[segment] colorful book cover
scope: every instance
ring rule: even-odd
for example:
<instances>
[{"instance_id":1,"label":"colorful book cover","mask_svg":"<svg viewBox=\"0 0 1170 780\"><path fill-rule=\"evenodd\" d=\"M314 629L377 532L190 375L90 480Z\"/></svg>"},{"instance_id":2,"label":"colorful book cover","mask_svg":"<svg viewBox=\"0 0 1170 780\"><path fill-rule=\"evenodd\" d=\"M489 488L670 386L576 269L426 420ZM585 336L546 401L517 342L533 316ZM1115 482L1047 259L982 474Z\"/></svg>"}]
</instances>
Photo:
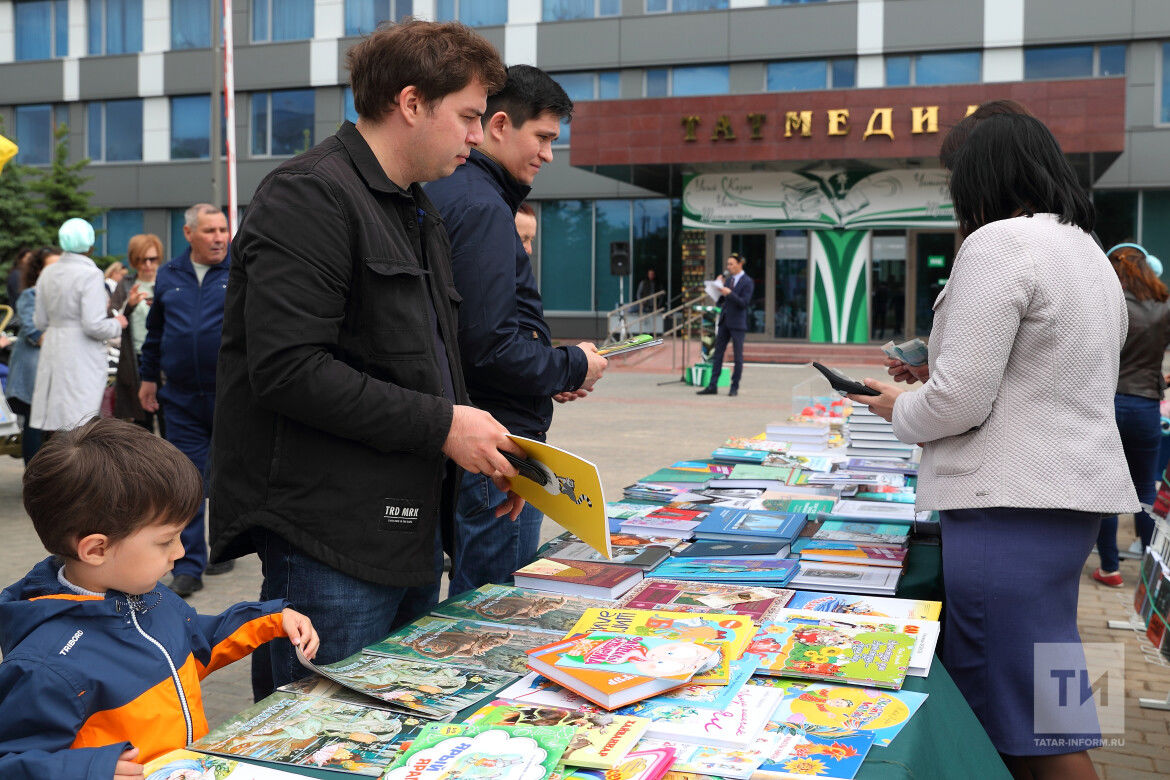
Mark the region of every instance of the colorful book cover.
<instances>
[{"instance_id":1,"label":"colorful book cover","mask_svg":"<svg viewBox=\"0 0 1170 780\"><path fill-rule=\"evenodd\" d=\"M410 747L384 776L382 780L543 780L556 770L560 757L571 741L576 731L574 727L513 726L465 724L433 724L421 732Z\"/></svg>"},{"instance_id":2,"label":"colorful book cover","mask_svg":"<svg viewBox=\"0 0 1170 780\"><path fill-rule=\"evenodd\" d=\"M651 739L660 739L713 746L748 748L764 730L770 716L782 697L783 690L748 684L742 687L725 709L713 710L692 705L659 702L653 698L643 700L621 710L652 721L645 736Z\"/></svg>"},{"instance_id":3,"label":"colorful book cover","mask_svg":"<svg viewBox=\"0 0 1170 780\"><path fill-rule=\"evenodd\" d=\"M766 491L760 499L761 506L764 510L769 511L796 513L802 513L810 517L829 511L835 503L835 499L810 497L806 498L791 497L787 498L769 498L768 493L773 491Z\"/></svg>"},{"instance_id":4,"label":"colorful book cover","mask_svg":"<svg viewBox=\"0 0 1170 780\"><path fill-rule=\"evenodd\" d=\"M794 588L831 588L854 592L887 594L891 595L895 592L903 569L894 567L862 566L846 564L815 561L803 561L799 572L790 582Z\"/></svg>"},{"instance_id":5,"label":"colorful book cover","mask_svg":"<svg viewBox=\"0 0 1170 780\"><path fill-rule=\"evenodd\" d=\"M487 583L476 590L466 592L442 603L432 610L431 614L439 617L515 625L563 632L573 625L587 608L608 605L608 601Z\"/></svg>"},{"instance_id":6,"label":"colorful book cover","mask_svg":"<svg viewBox=\"0 0 1170 780\"><path fill-rule=\"evenodd\" d=\"M316 665L304 659L298 649L297 654L303 665L320 675L351 689L386 703L390 708L434 719L444 719L491 696L498 690L515 681L516 674L496 671L470 670L464 667L425 661L413 661L359 653L330 665Z\"/></svg>"},{"instance_id":7,"label":"colorful book cover","mask_svg":"<svg viewBox=\"0 0 1170 780\"><path fill-rule=\"evenodd\" d=\"M393 711L401 711L383 701L365 695L326 678L316 675L310 675L279 687L277 691L304 696L323 698L345 703L378 708Z\"/></svg>"},{"instance_id":8,"label":"colorful book cover","mask_svg":"<svg viewBox=\"0 0 1170 780\"><path fill-rule=\"evenodd\" d=\"M556 589L555 583L562 583L569 588L584 588L600 593L613 591L629 583L627 588L640 579L640 569L607 562L566 560L551 557L538 559L517 570L514 574L518 585L544 583L551 589ZM530 579L531 583L522 582Z\"/></svg>"},{"instance_id":9,"label":"colorful book cover","mask_svg":"<svg viewBox=\"0 0 1170 780\"><path fill-rule=\"evenodd\" d=\"M364 652L376 655L386 655L409 659L441 661L453 664L505 671L521 674L526 673L526 652L556 639L559 633L515 626L487 626L478 622L430 617L423 617L404 627L380 642L365 648Z\"/></svg>"},{"instance_id":10,"label":"colorful book cover","mask_svg":"<svg viewBox=\"0 0 1170 780\"><path fill-rule=\"evenodd\" d=\"M825 780L852 780L860 769L873 743L872 735L865 733L834 739L781 728L776 733L778 741L776 749L759 767L753 775L753 780L787 780L791 778L816 777Z\"/></svg>"},{"instance_id":11,"label":"colorful book cover","mask_svg":"<svg viewBox=\"0 0 1170 780\"><path fill-rule=\"evenodd\" d=\"M668 545L648 543L617 546L612 542L615 537L623 537L628 540L638 538L628 534L611 534L611 542L612 556L608 561L598 552L582 542L576 541L567 542L550 550L546 557L555 557L561 560L604 562L636 567L646 570L651 570L671 555L671 544L681 543L680 538L671 539Z\"/></svg>"},{"instance_id":12,"label":"colorful book cover","mask_svg":"<svg viewBox=\"0 0 1170 780\"><path fill-rule=\"evenodd\" d=\"M827 739L837 739L867 732L872 734L875 746L888 746L927 698L927 694L913 691L883 691L878 689L820 684L810 684L803 689L786 694L771 716L773 722L786 724L803 732Z\"/></svg>"},{"instance_id":13,"label":"colorful book cover","mask_svg":"<svg viewBox=\"0 0 1170 780\"><path fill-rule=\"evenodd\" d=\"M825 520L812 538L821 541L844 541L870 545L879 544L902 547L908 543L911 525L907 523L880 523Z\"/></svg>"},{"instance_id":14,"label":"colorful book cover","mask_svg":"<svg viewBox=\"0 0 1170 780\"><path fill-rule=\"evenodd\" d=\"M658 470L640 479L639 482L664 483L681 483L704 482L711 478L712 472L705 469L701 471L691 469L668 467Z\"/></svg>"},{"instance_id":15,"label":"colorful book cover","mask_svg":"<svg viewBox=\"0 0 1170 780\"><path fill-rule=\"evenodd\" d=\"M693 681L700 684L727 685L731 676L731 660L738 658L755 633L755 624L749 616L731 613L698 614L690 612L680 612L611 607L587 610L570 633L611 632L661 640L670 643L697 643L706 648L712 648L720 652L716 665L697 674ZM679 646L670 653L671 657L691 655L687 648ZM658 648L656 657L667 651Z\"/></svg>"},{"instance_id":16,"label":"colorful book cover","mask_svg":"<svg viewBox=\"0 0 1170 780\"><path fill-rule=\"evenodd\" d=\"M810 591L795 591L786 606L793 609L797 609L908 619L940 620L942 602L876 596Z\"/></svg>"},{"instance_id":17,"label":"colorful book cover","mask_svg":"<svg viewBox=\"0 0 1170 780\"><path fill-rule=\"evenodd\" d=\"M910 505L884 502L866 501L843 498L837 502L828 514L828 518L836 520L888 523L912 523L915 518L914 506Z\"/></svg>"},{"instance_id":18,"label":"colorful book cover","mask_svg":"<svg viewBox=\"0 0 1170 780\"><path fill-rule=\"evenodd\" d=\"M803 539L793 545L793 552L798 552L802 560L820 561L894 567L902 567L907 553L907 549L881 546L861 545L849 542L827 542Z\"/></svg>"},{"instance_id":19,"label":"colorful book cover","mask_svg":"<svg viewBox=\"0 0 1170 780\"><path fill-rule=\"evenodd\" d=\"M619 603L622 607L645 610L659 610L666 608L673 611L695 613L732 613L749 617L757 624L768 621L777 609L786 605L793 595L793 591L775 588L733 586L716 583L704 583L646 578L622 598Z\"/></svg>"},{"instance_id":20,"label":"colorful book cover","mask_svg":"<svg viewBox=\"0 0 1170 780\"><path fill-rule=\"evenodd\" d=\"M794 470L791 466L778 466L747 464L740 463L734 466L729 476L732 479L746 479L773 480L783 484L787 483Z\"/></svg>"},{"instance_id":21,"label":"colorful book cover","mask_svg":"<svg viewBox=\"0 0 1170 780\"><path fill-rule=\"evenodd\" d=\"M645 515L628 519L621 524L622 531L629 533L662 533L683 538L690 538L693 534L694 529L699 525L699 521L680 517L660 516Z\"/></svg>"},{"instance_id":22,"label":"colorful book cover","mask_svg":"<svg viewBox=\"0 0 1170 780\"><path fill-rule=\"evenodd\" d=\"M147 763L143 768L145 780L202 780L207 777L213 780L292 780L303 776L291 772L239 762L223 757L203 754L183 749L177 749L169 752Z\"/></svg>"},{"instance_id":23,"label":"colorful book cover","mask_svg":"<svg viewBox=\"0 0 1170 780\"><path fill-rule=\"evenodd\" d=\"M636 750L630 753L615 767L606 771L569 767L560 780L659 780L670 771L675 760L675 752L673 748L663 746Z\"/></svg>"},{"instance_id":24,"label":"colorful book cover","mask_svg":"<svg viewBox=\"0 0 1170 780\"><path fill-rule=\"evenodd\" d=\"M672 555L679 558L698 557L713 557L717 558L738 557L752 557L768 559L784 558L789 549L789 545L782 541L757 542L745 541L699 540L680 550L676 550Z\"/></svg>"},{"instance_id":25,"label":"colorful book cover","mask_svg":"<svg viewBox=\"0 0 1170 780\"><path fill-rule=\"evenodd\" d=\"M869 471L881 473L894 473L908 475L916 475L918 471L918 464L895 458L878 458L854 457L846 460L844 468L848 470L863 471Z\"/></svg>"},{"instance_id":26,"label":"colorful book cover","mask_svg":"<svg viewBox=\"0 0 1170 780\"><path fill-rule=\"evenodd\" d=\"M696 537L714 539L790 542L798 536L807 519L805 515L713 507L708 515L694 530Z\"/></svg>"},{"instance_id":27,"label":"colorful book cover","mask_svg":"<svg viewBox=\"0 0 1170 780\"><path fill-rule=\"evenodd\" d=\"M728 685L718 685L690 684L658 695L646 700L659 704L674 704L682 706L690 706L712 710L723 710L730 706L737 694L750 680L758 664L758 658L749 655L731 662L731 677Z\"/></svg>"},{"instance_id":28,"label":"colorful book cover","mask_svg":"<svg viewBox=\"0 0 1170 780\"><path fill-rule=\"evenodd\" d=\"M379 776L397 757L402 743L411 741L429 721L422 718L320 698L277 692L234 716L191 745L192 750L267 762L341 771L366 776Z\"/></svg>"},{"instance_id":29,"label":"colorful book cover","mask_svg":"<svg viewBox=\"0 0 1170 780\"><path fill-rule=\"evenodd\" d=\"M645 719L605 712L593 712L537 705L512 704L501 700L480 709L467 719L468 723L488 725L573 726L578 730L560 760L565 764L576 767L611 769L619 765L633 748L650 724Z\"/></svg>"},{"instance_id":30,"label":"colorful book cover","mask_svg":"<svg viewBox=\"0 0 1170 780\"><path fill-rule=\"evenodd\" d=\"M674 750L672 771L667 780L681 780L685 778L720 778L726 780L748 780L762 763L774 751L778 736L772 734L761 734L749 746L743 747L704 745L678 740L644 739L639 747Z\"/></svg>"},{"instance_id":31,"label":"colorful book cover","mask_svg":"<svg viewBox=\"0 0 1170 780\"><path fill-rule=\"evenodd\" d=\"M739 463L762 464L767 458L769 454L767 451L751 449L747 449L723 447L719 447L712 452L711 456L713 460L735 463Z\"/></svg>"},{"instance_id":32,"label":"colorful book cover","mask_svg":"<svg viewBox=\"0 0 1170 780\"><path fill-rule=\"evenodd\" d=\"M745 651L761 658L757 673L900 690L909 666L915 640L910 635L889 631L871 631L865 628L840 625L811 625L798 618L763 625Z\"/></svg>"},{"instance_id":33,"label":"colorful book cover","mask_svg":"<svg viewBox=\"0 0 1170 780\"><path fill-rule=\"evenodd\" d=\"M719 651L698 643L679 639L670 639L653 635L638 635L608 632L589 632L574 639L572 645L564 650L556 661L556 666L568 669L599 670L659 679L666 678L687 681L702 669L707 668Z\"/></svg>"},{"instance_id":34,"label":"colorful book cover","mask_svg":"<svg viewBox=\"0 0 1170 780\"><path fill-rule=\"evenodd\" d=\"M499 700L525 705L542 706L574 710L598 711L598 707L587 699L574 693L552 680L536 672L531 672L496 694Z\"/></svg>"},{"instance_id":35,"label":"colorful book cover","mask_svg":"<svg viewBox=\"0 0 1170 780\"><path fill-rule=\"evenodd\" d=\"M791 579L800 564L795 560L788 559L766 560L748 560L733 558L672 558L660 565L654 572L656 578L771 586L781 587Z\"/></svg>"},{"instance_id":36,"label":"colorful book cover","mask_svg":"<svg viewBox=\"0 0 1170 780\"><path fill-rule=\"evenodd\" d=\"M608 519L626 519L643 514L652 509L656 504L640 502L606 502L606 514Z\"/></svg>"}]
</instances>

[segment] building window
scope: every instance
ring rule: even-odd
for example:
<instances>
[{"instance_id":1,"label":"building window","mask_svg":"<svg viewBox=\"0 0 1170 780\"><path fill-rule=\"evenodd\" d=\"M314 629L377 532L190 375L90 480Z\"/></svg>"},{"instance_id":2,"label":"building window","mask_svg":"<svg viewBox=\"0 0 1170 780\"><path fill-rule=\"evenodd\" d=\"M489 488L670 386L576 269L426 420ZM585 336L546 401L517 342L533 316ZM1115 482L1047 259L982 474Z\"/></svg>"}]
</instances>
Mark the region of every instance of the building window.
<instances>
[{"instance_id":1,"label":"building window","mask_svg":"<svg viewBox=\"0 0 1170 780\"><path fill-rule=\"evenodd\" d=\"M251 97L251 155L256 156L281 156L294 155L308 150L313 144L313 131L315 102L313 89L300 90L287 90L253 93Z\"/></svg>"},{"instance_id":2,"label":"building window","mask_svg":"<svg viewBox=\"0 0 1170 780\"><path fill-rule=\"evenodd\" d=\"M252 42L282 41L310 39L314 36L314 9L312 0L254 0L252 4Z\"/></svg>"},{"instance_id":3,"label":"building window","mask_svg":"<svg viewBox=\"0 0 1170 780\"><path fill-rule=\"evenodd\" d=\"M186 208L180 209L170 209L169 214L169 246L167 251L168 259L176 257L187 249L189 245L184 234L185 216Z\"/></svg>"},{"instance_id":4,"label":"building window","mask_svg":"<svg viewBox=\"0 0 1170 780\"><path fill-rule=\"evenodd\" d=\"M1097 46L1097 64L1096 75L1104 77L1122 75L1126 74L1126 62L1127 46L1123 44Z\"/></svg>"},{"instance_id":5,"label":"building window","mask_svg":"<svg viewBox=\"0 0 1170 780\"><path fill-rule=\"evenodd\" d=\"M68 56L68 0L17 0L14 5L15 60L19 61L45 59Z\"/></svg>"},{"instance_id":6,"label":"building window","mask_svg":"<svg viewBox=\"0 0 1170 780\"><path fill-rule=\"evenodd\" d=\"M768 5L773 6L803 4L819 2L826 2L829 0L768 0Z\"/></svg>"},{"instance_id":7,"label":"building window","mask_svg":"<svg viewBox=\"0 0 1170 780\"><path fill-rule=\"evenodd\" d=\"M95 162L141 161L143 140L142 99L127 99L96 102L87 104L87 156Z\"/></svg>"},{"instance_id":8,"label":"building window","mask_svg":"<svg viewBox=\"0 0 1170 780\"><path fill-rule=\"evenodd\" d=\"M109 55L134 53L142 51L142 31L143 17L142 0L87 0L88 38L88 55Z\"/></svg>"},{"instance_id":9,"label":"building window","mask_svg":"<svg viewBox=\"0 0 1170 780\"><path fill-rule=\"evenodd\" d=\"M980 51L964 51L962 52L943 52L929 53L910 56L895 56L886 58L886 86L923 85L939 85L969 83L979 83L982 79L982 59Z\"/></svg>"},{"instance_id":10,"label":"building window","mask_svg":"<svg viewBox=\"0 0 1170 780\"><path fill-rule=\"evenodd\" d=\"M1163 43L1161 47L1160 100L1159 123L1170 123L1170 43Z\"/></svg>"},{"instance_id":11,"label":"building window","mask_svg":"<svg viewBox=\"0 0 1170 780\"><path fill-rule=\"evenodd\" d=\"M829 88L846 88L855 86L856 58L841 58L830 60L796 60L768 63L766 70L766 91L805 91Z\"/></svg>"},{"instance_id":12,"label":"building window","mask_svg":"<svg viewBox=\"0 0 1170 780\"><path fill-rule=\"evenodd\" d=\"M507 24L507 0L436 0L435 9L436 19L440 21L451 21L456 20L471 27L503 25Z\"/></svg>"},{"instance_id":13,"label":"building window","mask_svg":"<svg viewBox=\"0 0 1170 780\"><path fill-rule=\"evenodd\" d=\"M371 34L382 22L398 20L413 13L413 0L345 0L345 35L351 36Z\"/></svg>"},{"instance_id":14,"label":"building window","mask_svg":"<svg viewBox=\"0 0 1170 780\"><path fill-rule=\"evenodd\" d=\"M121 260L127 259L127 249L130 238L143 232L143 211L136 209L112 209L93 220L95 231L98 232L93 254L113 256Z\"/></svg>"},{"instance_id":15,"label":"building window","mask_svg":"<svg viewBox=\"0 0 1170 780\"><path fill-rule=\"evenodd\" d=\"M543 0L543 11L542 20L546 22L593 18L619 15L621 2L617 0Z\"/></svg>"},{"instance_id":16,"label":"building window","mask_svg":"<svg viewBox=\"0 0 1170 780\"><path fill-rule=\"evenodd\" d=\"M540 278L556 281L541 290L545 311L592 311L593 235L593 202L588 200L554 200L541 202L539 239L541 266Z\"/></svg>"},{"instance_id":17,"label":"building window","mask_svg":"<svg viewBox=\"0 0 1170 780\"><path fill-rule=\"evenodd\" d=\"M198 2L198 0L170 0L171 16L171 49L209 48L211 44L211 20L212 6L210 2Z\"/></svg>"},{"instance_id":18,"label":"building window","mask_svg":"<svg viewBox=\"0 0 1170 780\"><path fill-rule=\"evenodd\" d=\"M209 158L211 114L211 104L209 95L171 97L170 126L170 156L172 160L189 159L204 159Z\"/></svg>"},{"instance_id":19,"label":"building window","mask_svg":"<svg viewBox=\"0 0 1170 780\"><path fill-rule=\"evenodd\" d=\"M703 66L686 66L672 68L671 91L672 96L690 96L726 94L730 91L730 82L729 67L725 65L707 65Z\"/></svg>"},{"instance_id":20,"label":"building window","mask_svg":"<svg viewBox=\"0 0 1170 780\"><path fill-rule=\"evenodd\" d=\"M644 93L646 97L665 97L669 96L669 69L663 68L654 68L645 70L645 82Z\"/></svg>"},{"instance_id":21,"label":"building window","mask_svg":"<svg viewBox=\"0 0 1170 780\"><path fill-rule=\"evenodd\" d=\"M347 86L344 91L344 99L343 116L344 120L349 121L356 124L358 120L358 114L356 110L352 88Z\"/></svg>"},{"instance_id":22,"label":"building window","mask_svg":"<svg viewBox=\"0 0 1170 780\"><path fill-rule=\"evenodd\" d=\"M620 74L616 71L606 71L604 72L585 72L553 74L553 78L557 81L574 103L599 99L607 100L620 98ZM559 136L554 145L567 146L570 142L571 124L562 120Z\"/></svg>"},{"instance_id":23,"label":"building window","mask_svg":"<svg viewBox=\"0 0 1170 780\"><path fill-rule=\"evenodd\" d=\"M645 0L645 13L659 13L674 12L678 13L699 11L724 10L729 8L729 0Z\"/></svg>"},{"instance_id":24,"label":"building window","mask_svg":"<svg viewBox=\"0 0 1170 780\"><path fill-rule=\"evenodd\" d=\"M1123 75L1125 70L1126 45L1094 46L1090 45L1030 47L1025 49L1025 80L1043 79L1076 78Z\"/></svg>"},{"instance_id":25,"label":"building window","mask_svg":"<svg viewBox=\"0 0 1170 780\"><path fill-rule=\"evenodd\" d=\"M54 144L53 131L54 131L52 106L48 104L15 106L15 140L18 145L19 150L15 160L19 163L31 165L47 164L51 161Z\"/></svg>"}]
</instances>

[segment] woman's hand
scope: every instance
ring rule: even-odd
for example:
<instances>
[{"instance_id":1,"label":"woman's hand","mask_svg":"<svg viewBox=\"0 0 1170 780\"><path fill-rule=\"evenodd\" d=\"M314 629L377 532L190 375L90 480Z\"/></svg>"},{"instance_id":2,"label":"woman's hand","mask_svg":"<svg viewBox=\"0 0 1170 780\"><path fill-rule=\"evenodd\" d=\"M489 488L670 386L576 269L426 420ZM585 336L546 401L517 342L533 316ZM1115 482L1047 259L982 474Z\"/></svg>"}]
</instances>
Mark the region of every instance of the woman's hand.
<instances>
[{"instance_id":1,"label":"woman's hand","mask_svg":"<svg viewBox=\"0 0 1170 780\"><path fill-rule=\"evenodd\" d=\"M885 362L888 372L895 382L903 382L910 384L920 381L924 382L929 379L929 365L925 364L915 366L893 358L887 358Z\"/></svg>"},{"instance_id":2,"label":"woman's hand","mask_svg":"<svg viewBox=\"0 0 1170 780\"><path fill-rule=\"evenodd\" d=\"M147 298L147 293L139 289L139 285L135 283L130 290L127 302L127 307L133 307L137 305Z\"/></svg>"},{"instance_id":3,"label":"woman's hand","mask_svg":"<svg viewBox=\"0 0 1170 780\"><path fill-rule=\"evenodd\" d=\"M905 391L893 385L880 382L867 378L862 381L866 386L880 391L882 395L876 396L860 395L852 394L845 396L855 403L868 406L870 411L887 421L891 421L893 409L897 397Z\"/></svg>"}]
</instances>

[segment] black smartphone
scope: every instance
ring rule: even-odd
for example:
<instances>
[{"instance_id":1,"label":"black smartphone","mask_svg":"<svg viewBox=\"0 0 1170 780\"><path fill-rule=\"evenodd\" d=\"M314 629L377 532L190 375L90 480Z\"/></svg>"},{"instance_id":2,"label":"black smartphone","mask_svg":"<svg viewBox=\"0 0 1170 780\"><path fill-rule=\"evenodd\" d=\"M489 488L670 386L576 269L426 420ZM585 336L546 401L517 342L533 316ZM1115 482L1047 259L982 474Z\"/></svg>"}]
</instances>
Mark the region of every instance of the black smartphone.
<instances>
[{"instance_id":1,"label":"black smartphone","mask_svg":"<svg viewBox=\"0 0 1170 780\"><path fill-rule=\"evenodd\" d=\"M836 370L827 367L815 361L811 365L822 373L829 382L832 388L843 394L851 394L869 396L880 396L881 392L848 377Z\"/></svg>"},{"instance_id":2,"label":"black smartphone","mask_svg":"<svg viewBox=\"0 0 1170 780\"><path fill-rule=\"evenodd\" d=\"M548 478L544 471L534 465L526 459L501 450L501 454L515 467L520 475L542 486L546 485Z\"/></svg>"}]
</instances>

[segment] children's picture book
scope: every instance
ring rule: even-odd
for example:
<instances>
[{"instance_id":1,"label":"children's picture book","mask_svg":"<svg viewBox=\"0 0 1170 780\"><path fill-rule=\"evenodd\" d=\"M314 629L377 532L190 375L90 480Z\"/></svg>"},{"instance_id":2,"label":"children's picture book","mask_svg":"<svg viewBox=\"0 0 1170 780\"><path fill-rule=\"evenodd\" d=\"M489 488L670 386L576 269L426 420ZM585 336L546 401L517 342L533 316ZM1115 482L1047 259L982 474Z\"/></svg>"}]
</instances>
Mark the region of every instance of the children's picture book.
<instances>
[{"instance_id":1,"label":"children's picture book","mask_svg":"<svg viewBox=\"0 0 1170 780\"><path fill-rule=\"evenodd\" d=\"M661 703L654 699L647 699L622 710L651 721L645 737L686 743L747 749L760 736L784 692L780 689L753 685L749 683L740 689L724 710L714 710L687 704Z\"/></svg>"},{"instance_id":2,"label":"children's picture book","mask_svg":"<svg viewBox=\"0 0 1170 780\"><path fill-rule=\"evenodd\" d=\"M762 625L746 651L761 658L757 673L900 690L909 666L915 640L909 635L892 631L872 631L866 628L841 625L812 625L798 617Z\"/></svg>"},{"instance_id":3,"label":"children's picture book","mask_svg":"<svg viewBox=\"0 0 1170 780\"><path fill-rule=\"evenodd\" d=\"M622 762L650 725L645 719L611 713L579 710L538 705L514 704L499 700L473 713L465 722L484 725L573 726L578 730L560 760L569 766L606 769L614 768Z\"/></svg>"},{"instance_id":4,"label":"children's picture book","mask_svg":"<svg viewBox=\"0 0 1170 780\"><path fill-rule=\"evenodd\" d=\"M430 617L423 617L395 632L385 639L364 649L367 654L393 656L406 659L440 661L456 665L519 673L525 673L526 652L554 640L559 633L518 626L487 626L478 622Z\"/></svg>"},{"instance_id":5,"label":"children's picture book","mask_svg":"<svg viewBox=\"0 0 1170 780\"><path fill-rule=\"evenodd\" d=\"M773 752L777 737L772 734L762 734L747 747L733 747L697 744L677 740L655 739L644 739L639 747L673 750L675 755L670 778L715 777L731 780L747 780L768 756Z\"/></svg>"},{"instance_id":6,"label":"children's picture book","mask_svg":"<svg viewBox=\"0 0 1170 780\"><path fill-rule=\"evenodd\" d=\"M565 631L575 623L587 608L608 605L608 601L489 583L443 602L433 609L431 614L439 617L523 626L554 631Z\"/></svg>"},{"instance_id":7,"label":"children's picture book","mask_svg":"<svg viewBox=\"0 0 1170 780\"><path fill-rule=\"evenodd\" d=\"M513 576L514 584L519 587L596 599L616 599L639 582L643 574L641 568L605 562L570 560L552 557L538 559L517 570Z\"/></svg>"},{"instance_id":8,"label":"children's picture book","mask_svg":"<svg viewBox=\"0 0 1170 780\"><path fill-rule=\"evenodd\" d=\"M656 578L685 580L701 582L713 582L781 587L789 583L800 563L791 559L763 560L748 560L733 558L672 558L660 565L654 572Z\"/></svg>"},{"instance_id":9,"label":"children's picture book","mask_svg":"<svg viewBox=\"0 0 1170 780\"><path fill-rule=\"evenodd\" d=\"M682 706L691 706L711 710L723 710L730 706L742 687L749 682L758 664L758 659L754 656L748 655L731 662L731 677L728 685L708 685L692 683L657 695L645 701L657 704L676 704Z\"/></svg>"},{"instance_id":10,"label":"children's picture book","mask_svg":"<svg viewBox=\"0 0 1170 780\"><path fill-rule=\"evenodd\" d=\"M795 588L830 588L836 590L887 595L893 595L896 591L898 581L902 573L902 568L864 566L807 561L802 563L799 573L791 579L790 584Z\"/></svg>"},{"instance_id":11,"label":"children's picture book","mask_svg":"<svg viewBox=\"0 0 1170 780\"><path fill-rule=\"evenodd\" d=\"M184 749L170 751L147 763L143 768L145 780L203 780L207 777L211 780L294 780L302 775L273 768L244 763L220 756L207 755Z\"/></svg>"},{"instance_id":12,"label":"children's picture book","mask_svg":"<svg viewBox=\"0 0 1170 780\"><path fill-rule=\"evenodd\" d=\"M646 578L619 601L621 607L645 610L663 610L693 613L731 613L750 617L757 624L770 620L777 609L786 605L795 592L780 588L746 587L713 583L704 583Z\"/></svg>"},{"instance_id":13,"label":"children's picture book","mask_svg":"<svg viewBox=\"0 0 1170 780\"><path fill-rule=\"evenodd\" d=\"M759 767L753 775L753 780L790 780L794 778L815 777L827 780L853 780L873 745L873 736L867 733L859 733L852 736L836 738L826 738L777 726L776 736L778 741L772 754Z\"/></svg>"},{"instance_id":14,"label":"children's picture book","mask_svg":"<svg viewBox=\"0 0 1170 780\"><path fill-rule=\"evenodd\" d=\"M751 542L761 542L776 541L791 543L799 534L807 519L803 514L782 513L713 507L708 515L694 530L695 538L700 539Z\"/></svg>"},{"instance_id":15,"label":"children's picture book","mask_svg":"<svg viewBox=\"0 0 1170 780\"><path fill-rule=\"evenodd\" d=\"M742 558L776 559L786 557L790 547L787 543L778 541L760 542L722 541L714 540L698 540L682 550L673 551L673 557L684 558L691 557Z\"/></svg>"},{"instance_id":16,"label":"children's picture book","mask_svg":"<svg viewBox=\"0 0 1170 780\"><path fill-rule=\"evenodd\" d=\"M433 724L421 732L411 745L384 776L382 780L543 780L554 772L564 751L572 740L576 729L569 726L516 726L465 724Z\"/></svg>"},{"instance_id":17,"label":"children's picture book","mask_svg":"<svg viewBox=\"0 0 1170 780\"><path fill-rule=\"evenodd\" d=\"M570 633L589 634L596 632L609 632L663 640L669 643L697 643L706 648L718 650L717 660L698 669L694 682L704 684L725 685L730 681L732 659L738 658L756 631L751 617L730 613L695 614L697 613L610 607L587 610ZM671 651L672 658L689 654L689 650L680 646ZM632 673L648 674L637 670Z\"/></svg>"},{"instance_id":18,"label":"children's picture book","mask_svg":"<svg viewBox=\"0 0 1170 780\"><path fill-rule=\"evenodd\" d=\"M818 541L843 541L866 545L882 545L898 547L905 547L909 542L910 523L878 523L831 520L825 520L812 538Z\"/></svg>"},{"instance_id":19,"label":"children's picture book","mask_svg":"<svg viewBox=\"0 0 1170 780\"><path fill-rule=\"evenodd\" d=\"M608 558L610 553L606 505L599 473L593 463L546 443L510 434L510 439L525 452L526 466L519 469L519 476L511 479L511 489L555 522L573 533L580 539Z\"/></svg>"},{"instance_id":20,"label":"children's picture book","mask_svg":"<svg viewBox=\"0 0 1170 780\"><path fill-rule=\"evenodd\" d=\"M907 599L840 593L809 591L795 591L786 606L795 609L909 619L939 620L941 615L941 602L935 601Z\"/></svg>"},{"instance_id":21,"label":"children's picture book","mask_svg":"<svg viewBox=\"0 0 1170 780\"><path fill-rule=\"evenodd\" d=\"M661 747L641 748L628 754L618 765L606 771L572 767L568 767L561 780L659 780L670 771L675 760L675 752L673 748L662 746Z\"/></svg>"},{"instance_id":22,"label":"children's picture book","mask_svg":"<svg viewBox=\"0 0 1170 780\"><path fill-rule=\"evenodd\" d=\"M384 702L391 709L434 719L444 719L491 696L497 691L515 681L517 675L505 672L469 669L453 665L426 661L414 661L360 653L330 665L316 665L305 659L298 647L296 656L305 667L322 676L360 693Z\"/></svg>"},{"instance_id":23,"label":"children's picture book","mask_svg":"<svg viewBox=\"0 0 1170 780\"><path fill-rule=\"evenodd\" d=\"M195 751L274 763L333 770L354 774L377 777L391 764L400 751L401 743L410 741L430 720L316 697L277 692L234 716L191 745Z\"/></svg>"},{"instance_id":24,"label":"children's picture book","mask_svg":"<svg viewBox=\"0 0 1170 780\"><path fill-rule=\"evenodd\" d=\"M911 637L914 641L907 671L907 675L924 677L929 674L940 632L940 625L938 621L891 618L879 618L861 615L831 614L809 610L786 608L779 611L778 620L792 620L825 627L856 627L876 631L888 631L905 634Z\"/></svg>"},{"instance_id":25,"label":"children's picture book","mask_svg":"<svg viewBox=\"0 0 1170 780\"><path fill-rule=\"evenodd\" d=\"M866 732L871 733L876 746L888 746L927 698L927 694L908 690L886 691L877 689L813 683L803 689L787 693L771 716L771 721L783 723L806 733L829 739L847 737Z\"/></svg>"},{"instance_id":26,"label":"children's picture book","mask_svg":"<svg viewBox=\"0 0 1170 780\"><path fill-rule=\"evenodd\" d=\"M639 635L608 632L589 632L575 637L572 645L564 648L554 664L561 669L596 670L664 679L680 680L679 684L687 682L697 673L718 660L718 650L698 643L679 639L669 639L653 635Z\"/></svg>"}]
</instances>

